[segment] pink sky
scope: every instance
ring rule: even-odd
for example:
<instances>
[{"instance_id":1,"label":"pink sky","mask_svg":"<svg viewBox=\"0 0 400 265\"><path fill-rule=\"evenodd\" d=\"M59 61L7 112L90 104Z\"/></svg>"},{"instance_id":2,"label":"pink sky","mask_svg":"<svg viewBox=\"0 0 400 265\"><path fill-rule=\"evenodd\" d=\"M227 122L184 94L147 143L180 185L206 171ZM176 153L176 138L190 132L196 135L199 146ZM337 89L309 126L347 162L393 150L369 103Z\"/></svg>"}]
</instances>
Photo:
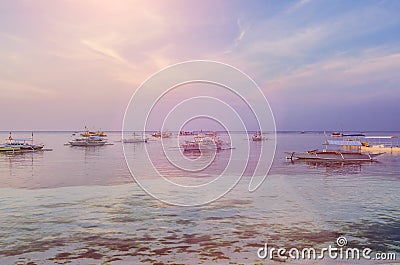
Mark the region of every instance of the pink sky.
<instances>
[{"instance_id":1,"label":"pink sky","mask_svg":"<svg viewBox=\"0 0 400 265\"><path fill-rule=\"evenodd\" d=\"M366 130L400 130L400 118L392 112L399 112L400 90L399 86L400 54L399 20L393 12L398 9L398 2L390 2L386 5L372 2L361 5L343 2L329 3L325 8L320 2L310 1L273 2L191 1L42 1L12 1L0 3L0 59L0 99L1 105L0 130L80 130L85 126L107 130L120 130L125 109L134 91L148 77L166 66L188 60L198 59L218 61L230 64L244 71L258 83L269 101L275 114L278 129L285 130L345 129ZM375 114L386 118L370 120L369 116ZM336 106L340 110L335 114ZM325 116L332 120L327 122Z\"/></svg>"}]
</instances>

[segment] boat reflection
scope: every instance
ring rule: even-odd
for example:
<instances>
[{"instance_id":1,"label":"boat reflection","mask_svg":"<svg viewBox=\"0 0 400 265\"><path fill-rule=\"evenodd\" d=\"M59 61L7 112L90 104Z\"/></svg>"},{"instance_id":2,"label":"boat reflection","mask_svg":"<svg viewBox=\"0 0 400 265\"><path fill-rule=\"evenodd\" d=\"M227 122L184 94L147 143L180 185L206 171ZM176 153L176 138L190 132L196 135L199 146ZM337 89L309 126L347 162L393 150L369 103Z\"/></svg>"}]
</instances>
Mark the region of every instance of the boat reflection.
<instances>
[{"instance_id":1,"label":"boat reflection","mask_svg":"<svg viewBox=\"0 0 400 265\"><path fill-rule=\"evenodd\" d=\"M214 161L220 151L221 150L181 150L183 155L188 159L192 161L197 160L204 160L204 159L210 162Z\"/></svg>"},{"instance_id":2,"label":"boat reflection","mask_svg":"<svg viewBox=\"0 0 400 265\"><path fill-rule=\"evenodd\" d=\"M43 160L44 156L44 152L16 152L12 153L6 152L0 152L0 157L3 166L0 170L1 182L0 187L13 187L16 182L18 187L29 188L31 187L30 184L36 175L37 171L37 164L41 164Z\"/></svg>"},{"instance_id":3,"label":"boat reflection","mask_svg":"<svg viewBox=\"0 0 400 265\"><path fill-rule=\"evenodd\" d=\"M348 161L335 162L329 161L310 161L298 160L294 160L289 162L293 165L305 165L309 169L315 170L326 173L328 175L345 175L358 174L362 172L363 168L373 164L380 163L376 161L375 162L371 161L360 161L356 162Z\"/></svg>"}]
</instances>

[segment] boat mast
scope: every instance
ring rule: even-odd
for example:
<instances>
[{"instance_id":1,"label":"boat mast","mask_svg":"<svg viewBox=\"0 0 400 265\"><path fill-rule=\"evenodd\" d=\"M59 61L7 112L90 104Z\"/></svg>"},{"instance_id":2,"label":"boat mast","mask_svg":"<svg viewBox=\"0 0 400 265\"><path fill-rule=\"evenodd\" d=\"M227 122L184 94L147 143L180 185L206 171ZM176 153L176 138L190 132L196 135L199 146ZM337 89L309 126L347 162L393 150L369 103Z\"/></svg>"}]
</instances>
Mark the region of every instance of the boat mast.
<instances>
[{"instance_id":1,"label":"boat mast","mask_svg":"<svg viewBox=\"0 0 400 265\"><path fill-rule=\"evenodd\" d=\"M327 150L328 142L326 131L324 130L325 144L325 145L324 149Z\"/></svg>"}]
</instances>

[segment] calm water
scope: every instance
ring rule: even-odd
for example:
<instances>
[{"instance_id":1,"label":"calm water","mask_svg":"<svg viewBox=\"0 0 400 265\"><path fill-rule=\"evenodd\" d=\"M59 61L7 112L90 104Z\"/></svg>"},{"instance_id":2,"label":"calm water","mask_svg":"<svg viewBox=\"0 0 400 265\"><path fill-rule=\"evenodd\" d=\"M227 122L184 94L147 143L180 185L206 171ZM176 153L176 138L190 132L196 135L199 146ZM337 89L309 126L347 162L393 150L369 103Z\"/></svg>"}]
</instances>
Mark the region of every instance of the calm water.
<instances>
[{"instance_id":1,"label":"calm water","mask_svg":"<svg viewBox=\"0 0 400 265\"><path fill-rule=\"evenodd\" d=\"M258 259L256 251L266 243L279 247L325 247L329 244L334 244L337 237L344 234L352 247L369 247L375 251L400 252L400 155L383 155L378 162L357 164L338 164L290 163L285 158L284 151L298 151L320 148L324 135L319 133L278 133L277 138L277 152L269 175L261 187L254 193L247 192L249 177L243 177L237 186L220 200L198 207L181 207L164 204L148 195L134 182L128 170L119 140L121 133L109 133L109 146L86 148L63 146L71 137L71 133L40 132L35 134L36 142L42 142L54 151L13 155L0 154L0 264L166 264L241 264L268 263ZM206 183L226 166L232 152L241 152L248 143L244 134L234 134L242 140L234 149L219 152L212 158L189 155L189 159L198 159L199 164L211 158L212 165L203 172L198 172L193 176L179 171L163 158L163 153L159 139L146 143L147 151L158 161L155 165L162 174L180 184ZM157 183L158 178L142 167L141 160L146 149L143 143L125 145L128 159L136 159L136 165L151 182ZM167 148L172 155L179 153L175 138L165 140ZM256 155L260 143L250 142L251 147ZM31 133L15 133L14 136L27 137ZM7 139L8 133L0 133L0 139ZM253 164L254 154L250 159L249 166Z\"/></svg>"}]
</instances>

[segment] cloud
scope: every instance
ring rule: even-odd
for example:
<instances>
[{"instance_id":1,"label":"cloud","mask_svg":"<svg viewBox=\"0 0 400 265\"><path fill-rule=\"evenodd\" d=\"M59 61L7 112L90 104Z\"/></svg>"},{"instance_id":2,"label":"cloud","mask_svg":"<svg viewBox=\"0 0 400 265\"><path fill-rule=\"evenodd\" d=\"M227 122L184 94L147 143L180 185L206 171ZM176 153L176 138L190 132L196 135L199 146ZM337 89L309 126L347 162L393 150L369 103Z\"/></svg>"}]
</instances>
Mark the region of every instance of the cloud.
<instances>
[{"instance_id":1,"label":"cloud","mask_svg":"<svg viewBox=\"0 0 400 265\"><path fill-rule=\"evenodd\" d=\"M54 90L41 87L28 83L19 80L17 81L9 81L4 79L0 81L0 87L3 99L12 100L20 100L22 94L24 99L34 99L38 98L47 99L53 99L56 94Z\"/></svg>"},{"instance_id":2,"label":"cloud","mask_svg":"<svg viewBox=\"0 0 400 265\"><path fill-rule=\"evenodd\" d=\"M248 25L244 25L243 20L239 18L240 19L237 19L238 34L234 40L233 47L232 47L227 51L230 52L237 47L245 36L246 33L249 28L249 26Z\"/></svg>"},{"instance_id":3,"label":"cloud","mask_svg":"<svg viewBox=\"0 0 400 265\"><path fill-rule=\"evenodd\" d=\"M366 5L344 9L339 11L337 7L325 16L313 13L309 14L307 10L302 11L297 15L288 15L284 12L277 13L270 17L261 17L251 23L251 29L246 29L245 38L241 38L240 49L235 49L233 53L226 54L225 58L228 62L240 65L259 79L270 79L289 74L305 65L326 61L336 57L340 54L346 54L350 56L358 56L361 51L387 45L383 39L390 37L388 30L395 29L392 27L400 22L392 16L394 11L378 5ZM310 5L310 10L326 10L330 8L318 2L296 2L300 5ZM242 21L245 26L250 21ZM308 15L305 20L304 14ZM394 40L389 40L389 44Z\"/></svg>"},{"instance_id":4,"label":"cloud","mask_svg":"<svg viewBox=\"0 0 400 265\"><path fill-rule=\"evenodd\" d=\"M322 99L339 100L342 102L347 102L365 100L380 100L389 97L400 97L400 88L398 85L400 78L397 73L400 68L400 53L385 53L383 49L381 55L370 55L367 50L361 55L357 57L343 57L333 58L312 64L306 65L289 74L276 78L265 83L264 88L269 93L273 93L284 95L287 100L298 100L300 94L304 102L317 102Z\"/></svg>"},{"instance_id":5,"label":"cloud","mask_svg":"<svg viewBox=\"0 0 400 265\"><path fill-rule=\"evenodd\" d=\"M278 56L282 57L293 56L297 56L302 55L320 44L326 38L329 33L325 30L323 26L314 26L299 30L293 34L289 34L281 38L269 38L250 44L246 47L248 48L247 52L251 53L267 55L275 57Z\"/></svg>"},{"instance_id":6,"label":"cloud","mask_svg":"<svg viewBox=\"0 0 400 265\"><path fill-rule=\"evenodd\" d=\"M300 0L298 1L288 8L285 12L285 13L289 14L299 9L308 4L311 0Z\"/></svg>"},{"instance_id":7,"label":"cloud","mask_svg":"<svg viewBox=\"0 0 400 265\"><path fill-rule=\"evenodd\" d=\"M239 29L239 34L237 38L235 39L235 43L238 44L243 38L245 36L246 30L243 26L240 25L240 21L238 21Z\"/></svg>"},{"instance_id":8,"label":"cloud","mask_svg":"<svg viewBox=\"0 0 400 265\"><path fill-rule=\"evenodd\" d=\"M109 48L105 47L98 43L91 41L87 40L83 40L80 42L92 50L102 55L120 62L126 64L128 64L128 62L124 59L115 51Z\"/></svg>"},{"instance_id":9,"label":"cloud","mask_svg":"<svg viewBox=\"0 0 400 265\"><path fill-rule=\"evenodd\" d=\"M10 33L0 32L0 38L7 39L12 41L16 43L22 43L26 41L26 40L22 38L15 35L9 34Z\"/></svg>"}]
</instances>

